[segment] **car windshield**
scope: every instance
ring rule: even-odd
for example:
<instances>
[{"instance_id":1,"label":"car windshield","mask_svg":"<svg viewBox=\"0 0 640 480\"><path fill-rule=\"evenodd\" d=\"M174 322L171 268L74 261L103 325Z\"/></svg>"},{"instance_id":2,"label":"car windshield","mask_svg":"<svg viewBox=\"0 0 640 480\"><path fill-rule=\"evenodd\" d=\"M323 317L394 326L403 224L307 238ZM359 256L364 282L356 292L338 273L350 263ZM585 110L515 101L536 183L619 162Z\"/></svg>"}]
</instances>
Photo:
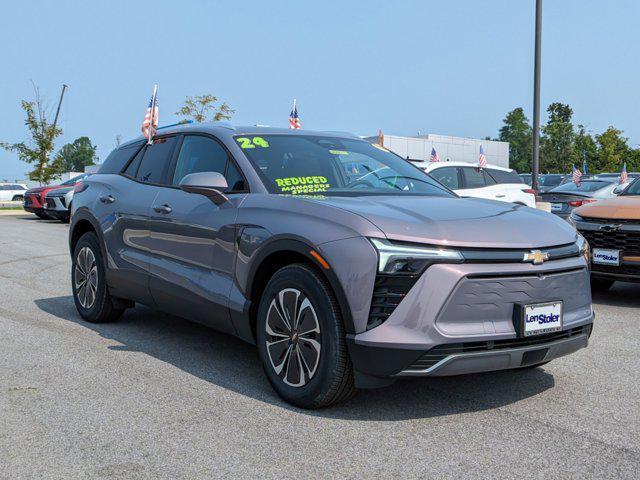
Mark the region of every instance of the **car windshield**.
<instances>
[{"instance_id":1,"label":"car windshield","mask_svg":"<svg viewBox=\"0 0 640 480\"><path fill-rule=\"evenodd\" d=\"M621 195L640 195L640 179L636 179L625 189Z\"/></svg>"},{"instance_id":2,"label":"car windshield","mask_svg":"<svg viewBox=\"0 0 640 480\"><path fill-rule=\"evenodd\" d=\"M270 192L280 194L305 195L402 195L455 196L454 194L419 169L384 148L362 140L312 135L247 135L233 137L260 174Z\"/></svg>"},{"instance_id":3,"label":"car windshield","mask_svg":"<svg viewBox=\"0 0 640 480\"><path fill-rule=\"evenodd\" d=\"M90 175L91 174L81 174L81 175L74 177L66 181L61 183L60 185L66 186L69 185L73 185L83 179Z\"/></svg>"},{"instance_id":4,"label":"car windshield","mask_svg":"<svg viewBox=\"0 0 640 480\"><path fill-rule=\"evenodd\" d=\"M576 185L574 182L564 184L552 189L551 192L558 193L577 193L594 192L598 190L607 186L612 185L612 182L604 181L583 181Z\"/></svg>"}]
</instances>

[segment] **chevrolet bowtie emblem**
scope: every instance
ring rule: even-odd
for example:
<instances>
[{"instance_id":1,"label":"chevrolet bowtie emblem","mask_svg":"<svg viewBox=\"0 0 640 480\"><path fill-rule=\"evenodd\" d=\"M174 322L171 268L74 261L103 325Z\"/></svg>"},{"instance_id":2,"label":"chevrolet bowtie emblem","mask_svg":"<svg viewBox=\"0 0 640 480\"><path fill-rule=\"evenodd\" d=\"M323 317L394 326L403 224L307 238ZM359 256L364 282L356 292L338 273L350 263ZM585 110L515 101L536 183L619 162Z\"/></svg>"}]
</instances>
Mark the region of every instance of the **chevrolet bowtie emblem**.
<instances>
[{"instance_id":1,"label":"chevrolet bowtie emblem","mask_svg":"<svg viewBox=\"0 0 640 480\"><path fill-rule=\"evenodd\" d=\"M531 262L536 265L542 264L545 261L549 259L549 254L546 252L542 252L539 250L533 250L530 252L524 254L523 258L523 262Z\"/></svg>"}]
</instances>

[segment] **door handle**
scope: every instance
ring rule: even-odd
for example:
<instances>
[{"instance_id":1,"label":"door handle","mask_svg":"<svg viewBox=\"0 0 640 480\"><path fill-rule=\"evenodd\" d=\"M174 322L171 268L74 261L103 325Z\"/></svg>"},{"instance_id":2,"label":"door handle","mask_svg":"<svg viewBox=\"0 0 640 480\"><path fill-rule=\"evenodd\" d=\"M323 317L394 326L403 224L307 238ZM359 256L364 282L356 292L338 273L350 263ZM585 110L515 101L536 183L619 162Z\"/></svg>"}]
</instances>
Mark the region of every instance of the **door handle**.
<instances>
[{"instance_id":1,"label":"door handle","mask_svg":"<svg viewBox=\"0 0 640 480\"><path fill-rule=\"evenodd\" d=\"M100 196L99 199L102 203L109 204L115 202L115 198L113 196L109 195L102 195L104 196Z\"/></svg>"},{"instance_id":2,"label":"door handle","mask_svg":"<svg viewBox=\"0 0 640 480\"><path fill-rule=\"evenodd\" d=\"M495 198L503 198L507 195L502 194L499 194L495 195Z\"/></svg>"},{"instance_id":3,"label":"door handle","mask_svg":"<svg viewBox=\"0 0 640 480\"><path fill-rule=\"evenodd\" d=\"M153 207L153 210L158 213L167 214L171 213L172 212L172 208L169 205L165 204L164 205L156 206Z\"/></svg>"}]
</instances>

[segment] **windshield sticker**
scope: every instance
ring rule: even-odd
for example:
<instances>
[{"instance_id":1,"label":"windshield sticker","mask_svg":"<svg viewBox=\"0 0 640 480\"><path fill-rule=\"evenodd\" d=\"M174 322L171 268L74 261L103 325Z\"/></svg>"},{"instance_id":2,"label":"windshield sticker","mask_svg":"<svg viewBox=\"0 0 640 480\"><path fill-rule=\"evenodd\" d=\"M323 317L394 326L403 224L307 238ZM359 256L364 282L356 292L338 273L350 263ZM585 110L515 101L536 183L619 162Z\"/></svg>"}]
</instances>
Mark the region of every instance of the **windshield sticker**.
<instances>
[{"instance_id":1,"label":"windshield sticker","mask_svg":"<svg viewBox=\"0 0 640 480\"><path fill-rule=\"evenodd\" d=\"M331 186L328 182L327 178L323 176L304 176L300 177L294 177L276 178L275 181L282 193L298 194L321 193L326 192Z\"/></svg>"},{"instance_id":2,"label":"windshield sticker","mask_svg":"<svg viewBox=\"0 0 640 480\"><path fill-rule=\"evenodd\" d=\"M347 151L339 150L329 150L330 153L336 155L348 155L348 153Z\"/></svg>"},{"instance_id":3,"label":"windshield sticker","mask_svg":"<svg viewBox=\"0 0 640 480\"><path fill-rule=\"evenodd\" d=\"M269 144L264 138L260 137L254 137L250 138L244 137L240 137L235 140L240 144L241 149L250 149L258 147L263 148L268 148Z\"/></svg>"}]
</instances>

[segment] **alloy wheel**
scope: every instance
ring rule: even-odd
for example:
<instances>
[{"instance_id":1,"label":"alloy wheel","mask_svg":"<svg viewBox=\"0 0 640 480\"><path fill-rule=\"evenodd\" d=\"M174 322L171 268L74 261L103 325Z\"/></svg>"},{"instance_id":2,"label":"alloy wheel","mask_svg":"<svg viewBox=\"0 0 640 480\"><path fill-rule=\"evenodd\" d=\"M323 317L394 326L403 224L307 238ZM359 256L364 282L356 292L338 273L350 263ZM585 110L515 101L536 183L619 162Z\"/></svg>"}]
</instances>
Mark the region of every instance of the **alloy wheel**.
<instances>
[{"instance_id":1,"label":"alloy wheel","mask_svg":"<svg viewBox=\"0 0 640 480\"><path fill-rule=\"evenodd\" d=\"M74 270L74 280L76 296L82 307L89 310L95 302L96 298L98 283L98 275L95 255L89 247L83 247L78 253Z\"/></svg>"},{"instance_id":2,"label":"alloy wheel","mask_svg":"<svg viewBox=\"0 0 640 480\"><path fill-rule=\"evenodd\" d=\"M316 312L310 300L299 290L291 288L287 288L280 291L272 301L267 312L266 325L266 350L271 364L276 374L288 385L294 387L301 387L308 383L313 377L319 364L321 348L320 328Z\"/></svg>"}]
</instances>

